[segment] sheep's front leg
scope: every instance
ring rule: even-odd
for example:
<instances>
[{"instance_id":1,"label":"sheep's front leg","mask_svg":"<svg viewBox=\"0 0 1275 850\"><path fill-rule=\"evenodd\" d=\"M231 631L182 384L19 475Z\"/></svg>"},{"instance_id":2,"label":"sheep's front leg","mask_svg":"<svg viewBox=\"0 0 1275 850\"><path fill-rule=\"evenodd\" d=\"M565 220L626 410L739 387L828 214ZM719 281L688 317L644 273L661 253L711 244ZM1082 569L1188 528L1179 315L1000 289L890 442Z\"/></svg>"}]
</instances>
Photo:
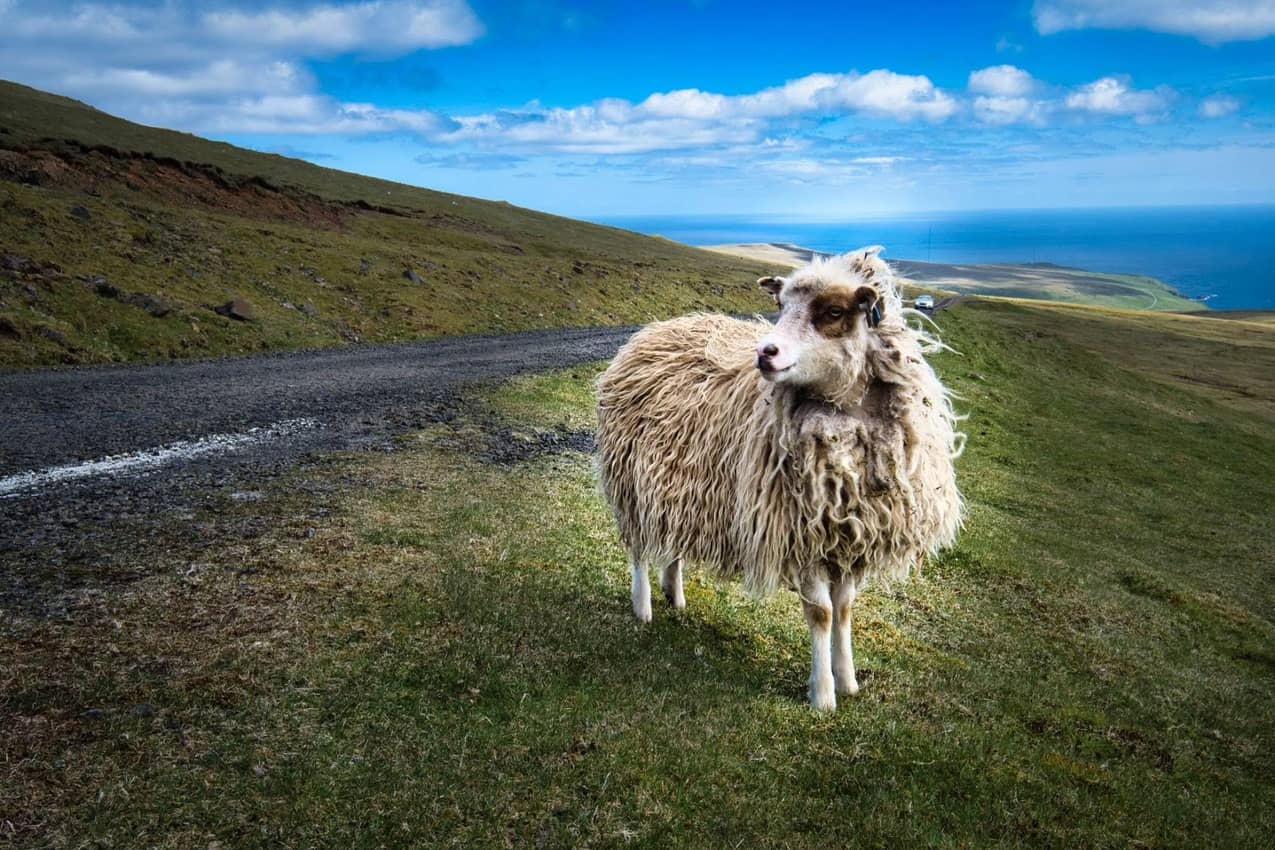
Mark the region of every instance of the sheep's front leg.
<instances>
[{"instance_id":1,"label":"sheep's front leg","mask_svg":"<svg viewBox=\"0 0 1275 850\"><path fill-rule=\"evenodd\" d=\"M853 659L851 631L851 609L856 596L856 581L851 575L846 574L832 585L833 626L832 635L832 668L836 683L836 694L855 696L859 691Z\"/></svg>"},{"instance_id":2,"label":"sheep's front leg","mask_svg":"<svg viewBox=\"0 0 1275 850\"><path fill-rule=\"evenodd\" d=\"M634 557L631 562L631 596L633 611L638 620L643 623L649 623L652 619L651 592L647 571L641 560Z\"/></svg>"},{"instance_id":3,"label":"sheep's front leg","mask_svg":"<svg viewBox=\"0 0 1275 850\"><path fill-rule=\"evenodd\" d=\"M661 588L669 604L675 609L684 609L686 604L683 591L682 568L681 559L677 558L665 567L661 577Z\"/></svg>"},{"instance_id":4,"label":"sheep's front leg","mask_svg":"<svg viewBox=\"0 0 1275 850\"><path fill-rule=\"evenodd\" d=\"M836 706L835 684L832 666L832 631L833 609L828 580L823 578L808 578L803 583L801 589L803 613L811 634L812 656L812 668L809 683L809 698L811 706L818 710L834 710Z\"/></svg>"}]
</instances>

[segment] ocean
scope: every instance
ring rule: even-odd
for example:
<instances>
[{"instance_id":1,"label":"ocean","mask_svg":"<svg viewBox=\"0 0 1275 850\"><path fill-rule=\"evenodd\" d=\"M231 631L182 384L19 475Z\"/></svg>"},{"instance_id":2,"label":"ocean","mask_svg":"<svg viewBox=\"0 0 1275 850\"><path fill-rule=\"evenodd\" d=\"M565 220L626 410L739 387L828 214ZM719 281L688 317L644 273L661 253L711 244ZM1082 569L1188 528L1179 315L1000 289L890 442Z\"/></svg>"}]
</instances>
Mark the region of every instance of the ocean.
<instances>
[{"instance_id":1,"label":"ocean","mask_svg":"<svg viewBox=\"0 0 1275 850\"><path fill-rule=\"evenodd\" d=\"M748 242L787 242L822 251L839 252L871 244L885 245L884 257L952 263L1047 262L1095 271L1148 275L1162 280L1187 297L1202 299L1212 309L1275 309L1275 207L1261 206L978 211L931 213L831 221L809 221L777 217L713 216L616 217L602 222L695 245Z\"/></svg>"}]
</instances>

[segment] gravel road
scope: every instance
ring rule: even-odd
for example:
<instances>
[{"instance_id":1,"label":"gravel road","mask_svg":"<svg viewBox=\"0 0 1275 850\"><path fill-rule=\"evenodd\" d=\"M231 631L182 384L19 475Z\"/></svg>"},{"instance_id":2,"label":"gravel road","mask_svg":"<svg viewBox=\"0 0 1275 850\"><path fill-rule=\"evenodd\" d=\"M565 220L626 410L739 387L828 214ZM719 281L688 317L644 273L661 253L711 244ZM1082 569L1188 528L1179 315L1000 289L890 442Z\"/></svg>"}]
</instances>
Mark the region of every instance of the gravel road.
<instances>
[{"instance_id":1,"label":"gravel road","mask_svg":"<svg viewBox=\"0 0 1275 850\"><path fill-rule=\"evenodd\" d=\"M286 420L315 419L326 437L394 429L396 425L411 425L414 411L443 388L566 366L610 357L634 328L586 328L488 336L456 337L417 343L360 347L203 361L0 373L0 398L6 399L0 414L0 477L47 466L102 457L215 434L236 433Z\"/></svg>"},{"instance_id":2,"label":"gravel road","mask_svg":"<svg viewBox=\"0 0 1275 850\"><path fill-rule=\"evenodd\" d=\"M74 546L78 528L142 514L179 511L199 505L201 492L251 487L254 480L272 476L319 450L384 446L392 435L434 422L440 402L468 384L611 357L634 327L542 331L204 361L0 373L0 551L31 554ZM171 452L136 465L125 457L68 473L65 466L164 447Z\"/></svg>"}]
</instances>

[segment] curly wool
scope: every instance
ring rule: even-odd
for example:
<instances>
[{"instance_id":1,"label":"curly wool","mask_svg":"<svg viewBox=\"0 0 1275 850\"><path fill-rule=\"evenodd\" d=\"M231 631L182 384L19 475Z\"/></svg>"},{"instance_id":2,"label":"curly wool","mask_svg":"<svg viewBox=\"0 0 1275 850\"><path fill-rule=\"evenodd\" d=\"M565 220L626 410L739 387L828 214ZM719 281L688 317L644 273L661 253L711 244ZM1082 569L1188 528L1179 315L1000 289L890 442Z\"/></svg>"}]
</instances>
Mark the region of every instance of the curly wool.
<instances>
[{"instance_id":1,"label":"curly wool","mask_svg":"<svg viewBox=\"0 0 1275 850\"><path fill-rule=\"evenodd\" d=\"M772 327L762 320L742 321L719 315L694 315L649 325L628 341L599 380L598 471L603 494L615 513L620 539L636 563L668 563L680 556L725 576L740 576L748 589L765 595L782 585L796 588L811 570L829 577L850 573L860 580L905 577L925 556L952 542L961 523L962 504L953 470L959 440L948 395L923 355L936 341L904 321L894 308L871 334L864 381L852 392L832 400L807 396L802 390L763 381L754 365L754 345ZM885 295L898 305L892 285Z\"/></svg>"}]
</instances>

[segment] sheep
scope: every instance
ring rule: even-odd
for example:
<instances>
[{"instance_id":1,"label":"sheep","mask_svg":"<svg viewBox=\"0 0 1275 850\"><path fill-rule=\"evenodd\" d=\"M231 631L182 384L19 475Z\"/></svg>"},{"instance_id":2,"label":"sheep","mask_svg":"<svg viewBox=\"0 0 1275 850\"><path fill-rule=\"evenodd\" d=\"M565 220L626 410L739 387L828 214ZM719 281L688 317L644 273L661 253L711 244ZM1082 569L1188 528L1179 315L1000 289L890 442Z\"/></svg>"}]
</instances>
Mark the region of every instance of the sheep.
<instances>
[{"instance_id":1,"label":"sheep","mask_svg":"<svg viewBox=\"0 0 1275 850\"><path fill-rule=\"evenodd\" d=\"M851 644L851 607L857 592L871 579L902 579L927 556L952 543L963 520L953 463L963 447L948 393L923 356L942 346L934 337L907 323L891 271L875 247L817 260L785 277L763 277L758 281L781 309L775 324L704 313L653 323L635 333L597 381L599 483L631 565L631 597L634 614L643 624L652 618L648 565L660 567L662 591L673 608L683 609L682 563L696 563L723 577L741 577L746 589L763 596L783 586L798 592L813 648L808 700L817 710L834 710L837 696L858 694Z\"/></svg>"}]
</instances>

